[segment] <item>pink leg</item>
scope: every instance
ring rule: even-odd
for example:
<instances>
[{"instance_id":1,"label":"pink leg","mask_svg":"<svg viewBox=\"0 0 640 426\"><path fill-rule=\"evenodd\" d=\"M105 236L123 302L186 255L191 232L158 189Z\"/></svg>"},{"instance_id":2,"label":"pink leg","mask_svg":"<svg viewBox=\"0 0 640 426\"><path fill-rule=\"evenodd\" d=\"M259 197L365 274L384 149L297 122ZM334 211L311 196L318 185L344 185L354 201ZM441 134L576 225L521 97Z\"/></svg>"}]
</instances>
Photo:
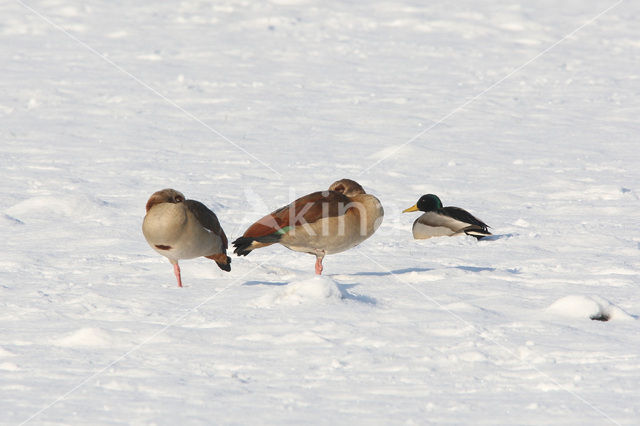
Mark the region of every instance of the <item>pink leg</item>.
<instances>
[{"instance_id":1,"label":"pink leg","mask_svg":"<svg viewBox=\"0 0 640 426\"><path fill-rule=\"evenodd\" d=\"M182 287L181 274L180 268L178 262L177 262L173 265L174 267L174 273L176 277L178 283L178 287Z\"/></svg>"},{"instance_id":2,"label":"pink leg","mask_svg":"<svg viewBox=\"0 0 640 426\"><path fill-rule=\"evenodd\" d=\"M317 257L315 267L315 271L317 275L321 275L323 270L323 267L322 262L323 258L321 257Z\"/></svg>"}]
</instances>

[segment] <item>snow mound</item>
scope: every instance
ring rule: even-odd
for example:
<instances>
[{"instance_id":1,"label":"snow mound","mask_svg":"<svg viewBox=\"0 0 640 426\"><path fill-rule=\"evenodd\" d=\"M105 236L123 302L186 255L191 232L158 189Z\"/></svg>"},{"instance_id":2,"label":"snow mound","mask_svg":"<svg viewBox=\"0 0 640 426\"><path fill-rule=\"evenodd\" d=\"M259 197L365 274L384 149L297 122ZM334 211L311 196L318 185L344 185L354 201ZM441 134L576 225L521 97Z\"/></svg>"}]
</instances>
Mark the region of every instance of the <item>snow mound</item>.
<instances>
[{"instance_id":1,"label":"snow mound","mask_svg":"<svg viewBox=\"0 0 640 426\"><path fill-rule=\"evenodd\" d=\"M412 148L405 145L407 144L402 145L395 145L389 146L375 152L374 152L367 156L368 159L377 160L383 160L389 157L400 153L400 151L404 152Z\"/></svg>"},{"instance_id":2,"label":"snow mound","mask_svg":"<svg viewBox=\"0 0 640 426\"><path fill-rule=\"evenodd\" d=\"M59 194L54 196L40 196L29 198L18 203L9 208L5 211L5 215L12 219L13 221L22 222L26 219L45 220L50 220L51 218L92 216L100 214L100 209L106 204L98 200L94 200L82 195L78 196L65 194Z\"/></svg>"},{"instance_id":3,"label":"snow mound","mask_svg":"<svg viewBox=\"0 0 640 426\"><path fill-rule=\"evenodd\" d=\"M1 347L0 348L0 357L6 357L15 356L15 354Z\"/></svg>"},{"instance_id":4,"label":"snow mound","mask_svg":"<svg viewBox=\"0 0 640 426\"><path fill-rule=\"evenodd\" d=\"M0 370L7 371L17 371L21 369L15 364L10 362L2 362L4 363L0 363Z\"/></svg>"},{"instance_id":5,"label":"snow mound","mask_svg":"<svg viewBox=\"0 0 640 426\"><path fill-rule=\"evenodd\" d=\"M294 281L276 291L265 295L256 300L253 305L259 307L267 307L280 304L289 305L296 305L304 303L315 303L341 300L343 296L336 282L330 278L321 276L317 276L312 278L299 281Z\"/></svg>"},{"instance_id":6,"label":"snow mound","mask_svg":"<svg viewBox=\"0 0 640 426\"><path fill-rule=\"evenodd\" d=\"M56 345L61 346L68 347L83 346L102 347L111 345L112 341L111 336L103 330L98 328L81 328L54 342Z\"/></svg>"},{"instance_id":7,"label":"snow mound","mask_svg":"<svg viewBox=\"0 0 640 426\"><path fill-rule=\"evenodd\" d=\"M620 308L612 304L608 301L600 297L595 296L569 295L558 300L548 307L547 311L554 314L567 317L578 318L588 318L593 320L608 321L613 319L618 320L633 320L635 318Z\"/></svg>"}]
</instances>

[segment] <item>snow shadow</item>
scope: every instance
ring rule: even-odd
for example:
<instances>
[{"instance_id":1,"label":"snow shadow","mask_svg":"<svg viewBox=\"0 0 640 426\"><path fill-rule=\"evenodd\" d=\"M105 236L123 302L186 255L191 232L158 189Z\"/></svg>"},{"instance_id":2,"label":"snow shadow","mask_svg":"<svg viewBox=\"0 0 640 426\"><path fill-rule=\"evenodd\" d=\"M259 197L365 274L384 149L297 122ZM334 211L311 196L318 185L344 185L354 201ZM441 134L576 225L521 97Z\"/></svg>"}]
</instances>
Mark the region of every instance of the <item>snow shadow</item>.
<instances>
[{"instance_id":1,"label":"snow shadow","mask_svg":"<svg viewBox=\"0 0 640 426\"><path fill-rule=\"evenodd\" d=\"M518 235L519 234L506 233L508 234L496 234L484 237L479 241L485 242L483 241L496 241L502 239L507 239L512 238Z\"/></svg>"},{"instance_id":2,"label":"snow shadow","mask_svg":"<svg viewBox=\"0 0 640 426\"><path fill-rule=\"evenodd\" d=\"M348 300L353 300L362 303L368 304L373 306L377 305L377 300L374 298L369 296L358 294L353 294L348 290L350 289L359 285L360 284L342 284L336 283L342 295L342 298Z\"/></svg>"},{"instance_id":3,"label":"snow shadow","mask_svg":"<svg viewBox=\"0 0 640 426\"><path fill-rule=\"evenodd\" d=\"M454 268L469 272L492 272L496 270L495 268L491 267L485 267L465 266L457 266Z\"/></svg>"},{"instance_id":4,"label":"snow shadow","mask_svg":"<svg viewBox=\"0 0 640 426\"><path fill-rule=\"evenodd\" d=\"M0 216L2 222L6 222L7 224L14 225L24 225L24 222L19 219L14 217L7 214L2 214L4 215Z\"/></svg>"},{"instance_id":5,"label":"snow shadow","mask_svg":"<svg viewBox=\"0 0 640 426\"><path fill-rule=\"evenodd\" d=\"M399 275L407 273L416 272L428 272L434 270L433 268L407 268L401 269L391 271L375 272L365 271L367 272L358 272L348 275L357 276L380 276Z\"/></svg>"},{"instance_id":6,"label":"snow shadow","mask_svg":"<svg viewBox=\"0 0 640 426\"><path fill-rule=\"evenodd\" d=\"M363 272L358 272L347 275L354 276L383 276L400 275L414 272L418 273L423 272L429 272L435 270L435 268L417 268L407 268L394 270L390 271L376 272L367 271ZM459 265L451 268L457 269L468 272L492 272L496 271L496 268L490 267L485 267L471 266ZM516 271L509 271L515 273L519 273Z\"/></svg>"},{"instance_id":7,"label":"snow shadow","mask_svg":"<svg viewBox=\"0 0 640 426\"><path fill-rule=\"evenodd\" d=\"M268 281L252 280L253 281L248 281L242 284L244 286L269 285L270 286L283 286L289 284L289 282L279 281L272 282Z\"/></svg>"}]
</instances>

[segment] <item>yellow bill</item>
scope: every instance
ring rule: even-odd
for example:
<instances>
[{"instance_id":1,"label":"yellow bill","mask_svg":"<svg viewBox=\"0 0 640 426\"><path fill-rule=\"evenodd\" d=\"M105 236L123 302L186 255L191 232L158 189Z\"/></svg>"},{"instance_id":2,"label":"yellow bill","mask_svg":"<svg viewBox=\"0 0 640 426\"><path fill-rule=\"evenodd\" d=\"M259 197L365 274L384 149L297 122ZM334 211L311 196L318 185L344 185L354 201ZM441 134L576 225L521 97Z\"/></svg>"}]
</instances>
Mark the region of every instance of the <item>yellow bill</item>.
<instances>
[{"instance_id":1,"label":"yellow bill","mask_svg":"<svg viewBox=\"0 0 640 426\"><path fill-rule=\"evenodd\" d=\"M419 210L417 206L417 204L410 207L406 209L402 211L404 212L403 213L407 212L411 212L418 211Z\"/></svg>"}]
</instances>

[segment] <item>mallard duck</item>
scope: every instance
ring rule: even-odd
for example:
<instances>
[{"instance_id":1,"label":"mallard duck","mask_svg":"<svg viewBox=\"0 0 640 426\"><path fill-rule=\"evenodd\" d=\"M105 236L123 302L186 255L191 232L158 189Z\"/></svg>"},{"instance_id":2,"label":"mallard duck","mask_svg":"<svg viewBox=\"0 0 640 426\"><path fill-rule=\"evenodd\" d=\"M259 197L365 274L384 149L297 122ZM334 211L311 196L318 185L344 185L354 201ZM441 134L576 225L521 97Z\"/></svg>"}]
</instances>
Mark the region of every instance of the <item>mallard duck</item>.
<instances>
[{"instance_id":1,"label":"mallard duck","mask_svg":"<svg viewBox=\"0 0 640 426\"><path fill-rule=\"evenodd\" d=\"M248 255L252 250L279 243L292 250L316 255L315 273L320 275L323 270L322 262L325 255L343 252L361 243L373 234L382 222L384 212L380 201L374 196L366 193L360 184L350 179L342 179L333 183L327 191L316 192L306 195L258 220L247 229L243 236L233 241L234 251L239 256Z\"/></svg>"},{"instance_id":2,"label":"mallard duck","mask_svg":"<svg viewBox=\"0 0 640 426\"><path fill-rule=\"evenodd\" d=\"M420 211L425 212L413 223L413 235L415 239L424 239L441 236L451 236L465 234L470 235L478 239L492 235L488 230L489 226L465 210L461 208L451 206L443 207L442 203L438 196L431 194L426 194L421 197L415 205L404 210L403 213L408 212Z\"/></svg>"},{"instance_id":3,"label":"mallard duck","mask_svg":"<svg viewBox=\"0 0 640 426\"><path fill-rule=\"evenodd\" d=\"M143 222L142 229L145 238L151 247L160 254L168 258L173 266L178 285L182 288L181 273L178 261L182 259L190 259L202 256L215 261L222 270L229 272L231 259L226 255L228 240L215 214L202 203L195 200L186 200L183 194L173 189L166 189L156 192L150 197L146 205L146 214Z\"/></svg>"}]
</instances>

